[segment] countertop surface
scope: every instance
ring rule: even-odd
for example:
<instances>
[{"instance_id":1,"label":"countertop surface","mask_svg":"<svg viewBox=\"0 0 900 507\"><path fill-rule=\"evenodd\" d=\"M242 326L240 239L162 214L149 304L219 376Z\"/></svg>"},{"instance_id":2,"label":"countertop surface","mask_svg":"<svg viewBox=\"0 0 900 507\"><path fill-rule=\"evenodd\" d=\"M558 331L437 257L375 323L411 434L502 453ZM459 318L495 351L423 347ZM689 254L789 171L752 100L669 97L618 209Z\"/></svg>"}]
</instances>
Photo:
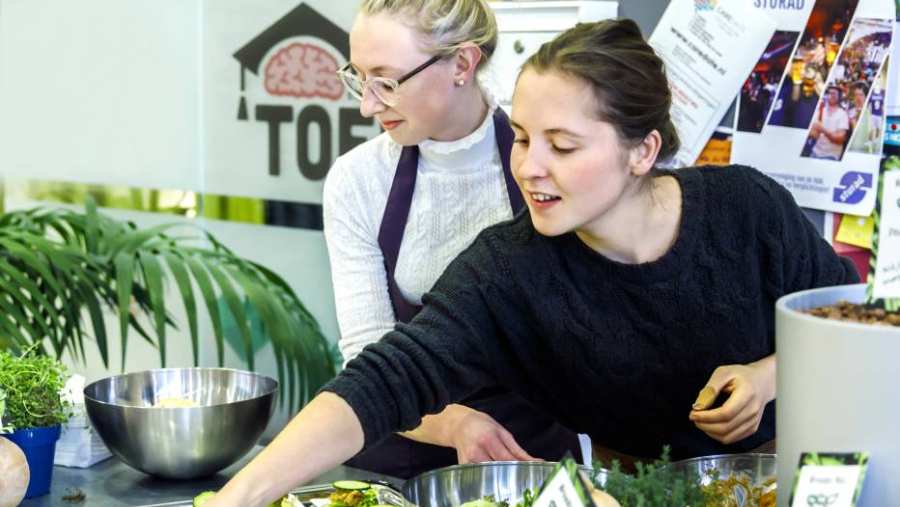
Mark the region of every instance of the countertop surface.
<instances>
[{"instance_id":1,"label":"countertop surface","mask_svg":"<svg viewBox=\"0 0 900 507\"><path fill-rule=\"evenodd\" d=\"M141 506L190 500L202 491L219 489L263 447L257 446L250 453L235 464L210 477L191 480L169 480L153 477L130 467L114 456L89 468L70 468L58 466L54 467L50 493L40 497L25 500L20 507L68 506L77 507L100 507ZM308 484L330 483L336 480L347 478L367 480L386 480L398 487L402 485L402 480L344 466L340 466L313 479ZM67 501L62 498L68 495L77 487L86 497L80 502Z\"/></svg>"}]
</instances>

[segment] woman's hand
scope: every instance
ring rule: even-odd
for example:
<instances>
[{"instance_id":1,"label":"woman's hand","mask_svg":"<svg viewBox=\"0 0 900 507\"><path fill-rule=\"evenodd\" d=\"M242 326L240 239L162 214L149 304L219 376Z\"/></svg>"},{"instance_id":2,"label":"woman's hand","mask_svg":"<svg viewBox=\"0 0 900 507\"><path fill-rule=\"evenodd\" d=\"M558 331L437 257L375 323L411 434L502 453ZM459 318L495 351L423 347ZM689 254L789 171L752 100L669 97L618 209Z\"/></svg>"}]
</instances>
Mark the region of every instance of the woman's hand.
<instances>
[{"instance_id":1,"label":"woman's hand","mask_svg":"<svg viewBox=\"0 0 900 507\"><path fill-rule=\"evenodd\" d=\"M330 392L323 392L310 401L289 423L278 436L206 503L203 507L265 507L288 492L294 486L303 484L340 464L361 450L364 442L364 434L359 420L345 400Z\"/></svg>"},{"instance_id":2,"label":"woman's hand","mask_svg":"<svg viewBox=\"0 0 900 507\"><path fill-rule=\"evenodd\" d=\"M466 414L460 417L455 426L451 437L453 446L457 451L458 459L460 464L466 463L492 461L537 461L538 458L533 457L520 447L511 433L487 414L470 408Z\"/></svg>"},{"instance_id":3,"label":"woman's hand","mask_svg":"<svg viewBox=\"0 0 900 507\"><path fill-rule=\"evenodd\" d=\"M415 441L455 448L457 452L459 463L494 461L534 461L538 459L531 456L516 442L512 434L489 415L464 405L451 404L438 414L424 416L420 427L400 434Z\"/></svg>"},{"instance_id":4,"label":"woman's hand","mask_svg":"<svg viewBox=\"0 0 900 507\"><path fill-rule=\"evenodd\" d=\"M759 426L766 404L775 399L775 354L758 361L745 365L727 365L717 368L697 398L689 417L697 427L712 438L725 444L730 444L741 440L755 433ZM709 409L721 392L730 394L723 406L713 409Z\"/></svg>"}]
</instances>

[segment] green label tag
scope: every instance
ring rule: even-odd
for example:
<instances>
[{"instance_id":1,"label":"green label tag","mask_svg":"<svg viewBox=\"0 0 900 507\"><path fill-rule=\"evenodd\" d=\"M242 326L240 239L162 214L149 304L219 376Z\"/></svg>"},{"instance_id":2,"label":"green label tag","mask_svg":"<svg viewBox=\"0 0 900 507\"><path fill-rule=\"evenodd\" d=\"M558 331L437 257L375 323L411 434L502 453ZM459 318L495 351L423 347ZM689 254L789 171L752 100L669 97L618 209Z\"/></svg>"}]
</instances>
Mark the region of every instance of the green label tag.
<instances>
[{"instance_id":1,"label":"green label tag","mask_svg":"<svg viewBox=\"0 0 900 507\"><path fill-rule=\"evenodd\" d=\"M870 454L863 452L855 453L801 453L799 467L795 474L795 479L790 502L791 507L855 507L861 491Z\"/></svg>"},{"instance_id":2,"label":"green label tag","mask_svg":"<svg viewBox=\"0 0 900 507\"><path fill-rule=\"evenodd\" d=\"M886 138L884 144L875 210L872 215L874 222L874 232L872 238L872 252L867 280L867 303L882 307L888 311L900 311L900 262L897 257L900 253L900 146L891 138Z\"/></svg>"},{"instance_id":3,"label":"green label tag","mask_svg":"<svg viewBox=\"0 0 900 507\"><path fill-rule=\"evenodd\" d=\"M881 177L881 191L879 197L877 247L874 251L869 278L869 282L872 286L871 296L874 300L883 299L887 302L891 300L900 301L900 169L886 170Z\"/></svg>"},{"instance_id":4,"label":"green label tag","mask_svg":"<svg viewBox=\"0 0 900 507\"><path fill-rule=\"evenodd\" d=\"M578 472L578 464L568 455L559 464L542 485L541 490L532 507L595 507L583 478Z\"/></svg>"}]
</instances>

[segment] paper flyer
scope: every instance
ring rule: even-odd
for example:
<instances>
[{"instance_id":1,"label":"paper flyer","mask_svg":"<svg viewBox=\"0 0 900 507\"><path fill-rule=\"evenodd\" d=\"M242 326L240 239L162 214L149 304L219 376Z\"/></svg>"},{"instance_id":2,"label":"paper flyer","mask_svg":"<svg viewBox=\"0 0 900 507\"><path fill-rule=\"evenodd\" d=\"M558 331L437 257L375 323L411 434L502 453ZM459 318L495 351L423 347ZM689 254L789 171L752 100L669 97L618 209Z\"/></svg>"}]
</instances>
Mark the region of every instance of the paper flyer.
<instances>
[{"instance_id":1,"label":"paper flyer","mask_svg":"<svg viewBox=\"0 0 900 507\"><path fill-rule=\"evenodd\" d=\"M775 22L765 11L753 7L750 3L718 0L672 0L648 41L664 61L672 92L672 118L683 146L668 165L677 167L693 165L719 122L733 101L735 92L751 70L775 30Z\"/></svg>"},{"instance_id":2,"label":"paper flyer","mask_svg":"<svg viewBox=\"0 0 900 507\"><path fill-rule=\"evenodd\" d=\"M737 128L733 138L732 162L753 166L768 174L790 190L800 206L867 217L874 208L884 126L886 92L895 13L894 0L823 0L799 2L771 2L753 0L779 24L775 33L741 89L738 105Z\"/></svg>"},{"instance_id":3,"label":"paper flyer","mask_svg":"<svg viewBox=\"0 0 900 507\"><path fill-rule=\"evenodd\" d=\"M872 217L874 228L872 236L872 253L869 263L867 282L867 303L883 307L889 311L897 311L900 307L900 132L889 130L884 141L884 155L882 161L878 198ZM900 118L892 116L888 118L888 125L896 126Z\"/></svg>"},{"instance_id":4,"label":"paper flyer","mask_svg":"<svg viewBox=\"0 0 900 507\"><path fill-rule=\"evenodd\" d=\"M895 311L900 305L900 164L895 154L886 161L885 170L882 174L881 190L882 196L875 218L877 225L877 235L872 243L874 247L869 278L871 289L870 303L883 299L888 310Z\"/></svg>"}]
</instances>

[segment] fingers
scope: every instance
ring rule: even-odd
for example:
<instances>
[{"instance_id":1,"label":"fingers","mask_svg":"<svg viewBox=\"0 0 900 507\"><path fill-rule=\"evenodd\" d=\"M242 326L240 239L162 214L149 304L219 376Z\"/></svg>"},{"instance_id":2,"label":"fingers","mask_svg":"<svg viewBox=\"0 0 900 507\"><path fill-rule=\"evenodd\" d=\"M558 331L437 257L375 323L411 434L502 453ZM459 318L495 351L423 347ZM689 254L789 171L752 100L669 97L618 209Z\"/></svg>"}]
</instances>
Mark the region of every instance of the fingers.
<instances>
[{"instance_id":1,"label":"fingers","mask_svg":"<svg viewBox=\"0 0 900 507\"><path fill-rule=\"evenodd\" d=\"M458 449L458 459L460 464L476 463L492 461L490 455L483 449L479 447L475 447L464 451Z\"/></svg>"},{"instance_id":2,"label":"fingers","mask_svg":"<svg viewBox=\"0 0 900 507\"><path fill-rule=\"evenodd\" d=\"M530 455L517 443L512 435L502 427L498 427L495 431L485 434L478 438L476 442L462 450L457 451L459 464L493 461L539 461L539 459Z\"/></svg>"},{"instance_id":3,"label":"fingers","mask_svg":"<svg viewBox=\"0 0 900 507\"><path fill-rule=\"evenodd\" d=\"M500 433L500 438L502 442L513 457L514 460L519 461L540 461L539 459L532 456L519 445L512 434L506 430L502 430Z\"/></svg>"},{"instance_id":4,"label":"fingers","mask_svg":"<svg viewBox=\"0 0 900 507\"><path fill-rule=\"evenodd\" d=\"M708 424L706 423L695 423L696 427L711 437L720 441L732 433L737 429L745 425L750 422L760 418L758 413L750 412L743 415L739 418L733 419L725 422Z\"/></svg>"},{"instance_id":5,"label":"fingers","mask_svg":"<svg viewBox=\"0 0 900 507\"><path fill-rule=\"evenodd\" d=\"M752 397L749 389L744 389L736 388L722 406L716 409L700 411L694 410L689 414L689 418L696 423L703 423L708 424L725 422L734 420L752 402Z\"/></svg>"},{"instance_id":6,"label":"fingers","mask_svg":"<svg viewBox=\"0 0 900 507\"><path fill-rule=\"evenodd\" d=\"M762 416L763 408L762 404L757 401L750 389L737 388L726 403L718 409L702 412L691 412L690 417L698 428L712 438L726 444L733 443L753 434L758 428Z\"/></svg>"},{"instance_id":7,"label":"fingers","mask_svg":"<svg viewBox=\"0 0 900 507\"><path fill-rule=\"evenodd\" d=\"M757 430L761 420L761 416L751 417L732 428L727 428L723 427L712 431L707 431L697 426L712 438L725 444L731 444L737 442L754 434Z\"/></svg>"},{"instance_id":8,"label":"fingers","mask_svg":"<svg viewBox=\"0 0 900 507\"><path fill-rule=\"evenodd\" d=\"M704 410L710 407L714 403L717 398L719 393L727 386L733 377L731 368L727 366L716 368L706 385L699 393L692 407L695 410Z\"/></svg>"},{"instance_id":9,"label":"fingers","mask_svg":"<svg viewBox=\"0 0 900 507\"><path fill-rule=\"evenodd\" d=\"M714 387L707 385L699 393L692 407L695 410L703 410L712 405L717 397L718 392Z\"/></svg>"}]
</instances>

